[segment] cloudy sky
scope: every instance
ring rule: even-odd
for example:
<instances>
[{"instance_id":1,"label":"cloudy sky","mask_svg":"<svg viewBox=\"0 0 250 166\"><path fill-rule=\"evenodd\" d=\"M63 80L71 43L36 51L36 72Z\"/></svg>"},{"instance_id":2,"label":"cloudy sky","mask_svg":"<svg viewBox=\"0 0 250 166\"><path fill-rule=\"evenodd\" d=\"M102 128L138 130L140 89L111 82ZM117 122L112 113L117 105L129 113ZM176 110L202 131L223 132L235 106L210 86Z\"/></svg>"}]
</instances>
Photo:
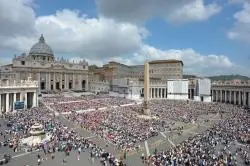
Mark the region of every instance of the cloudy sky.
<instances>
[{"instance_id":1,"label":"cloudy sky","mask_svg":"<svg viewBox=\"0 0 250 166\"><path fill-rule=\"evenodd\" d=\"M250 0L0 0L0 64L5 64L10 63L14 54L20 54L23 52L28 52L31 46L37 41L40 34L44 34L46 41L52 48L57 57L63 56L74 60L85 59L91 64L101 65L111 60L127 64L141 64L147 59L181 59L184 63L184 73L188 74L207 75L232 74L241 74L250 76Z\"/></svg>"}]
</instances>

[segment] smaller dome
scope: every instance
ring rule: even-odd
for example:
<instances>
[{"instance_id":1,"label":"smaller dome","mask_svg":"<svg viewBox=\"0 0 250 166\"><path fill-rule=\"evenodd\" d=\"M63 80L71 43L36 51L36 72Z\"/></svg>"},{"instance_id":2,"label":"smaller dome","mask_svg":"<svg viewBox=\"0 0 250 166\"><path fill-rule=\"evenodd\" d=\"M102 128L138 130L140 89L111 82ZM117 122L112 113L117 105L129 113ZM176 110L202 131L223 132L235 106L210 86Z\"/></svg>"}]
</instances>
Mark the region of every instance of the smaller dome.
<instances>
[{"instance_id":1,"label":"smaller dome","mask_svg":"<svg viewBox=\"0 0 250 166\"><path fill-rule=\"evenodd\" d=\"M50 56L54 56L53 51L49 45L47 45L43 36L44 35L41 35L38 42L32 46L30 50L29 55L41 55Z\"/></svg>"}]
</instances>

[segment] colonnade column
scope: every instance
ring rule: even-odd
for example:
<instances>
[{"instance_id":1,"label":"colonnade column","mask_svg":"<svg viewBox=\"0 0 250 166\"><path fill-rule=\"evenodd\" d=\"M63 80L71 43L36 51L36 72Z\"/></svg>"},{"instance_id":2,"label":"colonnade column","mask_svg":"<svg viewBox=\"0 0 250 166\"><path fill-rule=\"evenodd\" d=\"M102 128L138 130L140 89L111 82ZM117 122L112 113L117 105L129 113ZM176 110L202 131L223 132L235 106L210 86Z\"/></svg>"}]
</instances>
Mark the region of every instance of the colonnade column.
<instances>
[{"instance_id":1,"label":"colonnade column","mask_svg":"<svg viewBox=\"0 0 250 166\"><path fill-rule=\"evenodd\" d=\"M165 87L164 89L164 97L166 100L167 96L167 92Z\"/></svg>"},{"instance_id":2,"label":"colonnade column","mask_svg":"<svg viewBox=\"0 0 250 166\"><path fill-rule=\"evenodd\" d=\"M227 93L228 91L226 89L225 94L225 103L227 103L228 99Z\"/></svg>"},{"instance_id":3,"label":"colonnade column","mask_svg":"<svg viewBox=\"0 0 250 166\"><path fill-rule=\"evenodd\" d=\"M154 96L154 92L153 94L154 88L151 88L151 97L153 100Z\"/></svg>"},{"instance_id":4,"label":"colonnade column","mask_svg":"<svg viewBox=\"0 0 250 166\"><path fill-rule=\"evenodd\" d=\"M51 73L49 73L48 76L48 81L49 79L48 86L48 90L51 90Z\"/></svg>"},{"instance_id":5,"label":"colonnade column","mask_svg":"<svg viewBox=\"0 0 250 166\"><path fill-rule=\"evenodd\" d=\"M14 93L13 98L13 106L12 107L14 111L14 107L16 100L16 93Z\"/></svg>"},{"instance_id":6,"label":"colonnade column","mask_svg":"<svg viewBox=\"0 0 250 166\"><path fill-rule=\"evenodd\" d=\"M55 78L56 73L54 71L53 80L53 90L56 90L56 76Z\"/></svg>"},{"instance_id":7,"label":"colonnade column","mask_svg":"<svg viewBox=\"0 0 250 166\"><path fill-rule=\"evenodd\" d=\"M65 72L64 77L65 77L64 80L64 89L68 89L67 74Z\"/></svg>"},{"instance_id":8,"label":"colonnade column","mask_svg":"<svg viewBox=\"0 0 250 166\"><path fill-rule=\"evenodd\" d=\"M246 106L246 93L247 92L243 91L243 106Z\"/></svg>"},{"instance_id":9,"label":"colonnade column","mask_svg":"<svg viewBox=\"0 0 250 166\"><path fill-rule=\"evenodd\" d=\"M62 91L62 82L63 84L62 77L62 72L60 75L60 88Z\"/></svg>"},{"instance_id":10,"label":"colonnade column","mask_svg":"<svg viewBox=\"0 0 250 166\"><path fill-rule=\"evenodd\" d=\"M216 102L220 101L219 100L219 92L220 91L216 90Z\"/></svg>"},{"instance_id":11,"label":"colonnade column","mask_svg":"<svg viewBox=\"0 0 250 166\"><path fill-rule=\"evenodd\" d=\"M154 88L150 88L150 97L151 99L153 94L152 93L152 89Z\"/></svg>"},{"instance_id":12,"label":"colonnade column","mask_svg":"<svg viewBox=\"0 0 250 166\"><path fill-rule=\"evenodd\" d=\"M165 89L165 98L167 98L167 88L163 88Z\"/></svg>"},{"instance_id":13,"label":"colonnade column","mask_svg":"<svg viewBox=\"0 0 250 166\"><path fill-rule=\"evenodd\" d=\"M52 73L49 73L49 88L51 91L51 82L52 76L51 78L52 74L51 76Z\"/></svg>"},{"instance_id":14,"label":"colonnade column","mask_svg":"<svg viewBox=\"0 0 250 166\"><path fill-rule=\"evenodd\" d=\"M50 88L50 79L49 75L51 74L47 73L46 74L46 89L49 90Z\"/></svg>"},{"instance_id":15,"label":"colonnade column","mask_svg":"<svg viewBox=\"0 0 250 166\"><path fill-rule=\"evenodd\" d=\"M49 83L48 78L48 73L45 73L45 89L49 90L48 89L48 81Z\"/></svg>"},{"instance_id":16,"label":"colonnade column","mask_svg":"<svg viewBox=\"0 0 250 166\"><path fill-rule=\"evenodd\" d=\"M152 89L152 98L154 98L154 91L155 91L153 87Z\"/></svg>"},{"instance_id":17,"label":"colonnade column","mask_svg":"<svg viewBox=\"0 0 250 166\"><path fill-rule=\"evenodd\" d=\"M27 107L27 99L28 101L27 96L27 92L25 92L25 100L24 103L26 109Z\"/></svg>"},{"instance_id":18,"label":"colonnade column","mask_svg":"<svg viewBox=\"0 0 250 166\"><path fill-rule=\"evenodd\" d=\"M250 107L250 90L248 93L248 107Z\"/></svg>"},{"instance_id":19,"label":"colonnade column","mask_svg":"<svg viewBox=\"0 0 250 166\"><path fill-rule=\"evenodd\" d=\"M2 107L1 96L1 92L0 94L0 114L2 114Z\"/></svg>"},{"instance_id":20,"label":"colonnade column","mask_svg":"<svg viewBox=\"0 0 250 166\"><path fill-rule=\"evenodd\" d=\"M238 105L241 105L242 101L241 103L241 99L242 95L240 90L238 93L239 93L238 98Z\"/></svg>"},{"instance_id":21,"label":"colonnade column","mask_svg":"<svg viewBox=\"0 0 250 166\"><path fill-rule=\"evenodd\" d=\"M9 112L9 93L6 93L6 112Z\"/></svg>"},{"instance_id":22,"label":"colonnade column","mask_svg":"<svg viewBox=\"0 0 250 166\"><path fill-rule=\"evenodd\" d=\"M219 92L220 91L216 90L216 102L220 101L219 100Z\"/></svg>"},{"instance_id":23,"label":"colonnade column","mask_svg":"<svg viewBox=\"0 0 250 166\"><path fill-rule=\"evenodd\" d=\"M230 89L229 94L229 103L233 102L232 101L232 91Z\"/></svg>"},{"instance_id":24,"label":"colonnade column","mask_svg":"<svg viewBox=\"0 0 250 166\"><path fill-rule=\"evenodd\" d=\"M73 74L72 87L72 89L75 89L75 74ZM144 90L144 95L145 93L145 88Z\"/></svg>"},{"instance_id":25,"label":"colonnade column","mask_svg":"<svg viewBox=\"0 0 250 166\"><path fill-rule=\"evenodd\" d=\"M225 101L225 91L223 90L221 90L222 96L221 102L224 103Z\"/></svg>"},{"instance_id":26,"label":"colonnade column","mask_svg":"<svg viewBox=\"0 0 250 166\"><path fill-rule=\"evenodd\" d=\"M18 101L22 102L23 100L23 94L24 93L20 92L20 100Z\"/></svg>"},{"instance_id":27,"label":"colonnade column","mask_svg":"<svg viewBox=\"0 0 250 166\"><path fill-rule=\"evenodd\" d=\"M219 101L222 102L222 96L223 98L222 91L223 90L220 90L220 94Z\"/></svg>"},{"instance_id":28,"label":"colonnade column","mask_svg":"<svg viewBox=\"0 0 250 166\"><path fill-rule=\"evenodd\" d=\"M33 103L32 107L36 107L37 105L37 93L35 91L33 94Z\"/></svg>"},{"instance_id":29,"label":"colonnade column","mask_svg":"<svg viewBox=\"0 0 250 166\"><path fill-rule=\"evenodd\" d=\"M234 103L236 106L237 102L237 91L234 91Z\"/></svg>"}]
</instances>

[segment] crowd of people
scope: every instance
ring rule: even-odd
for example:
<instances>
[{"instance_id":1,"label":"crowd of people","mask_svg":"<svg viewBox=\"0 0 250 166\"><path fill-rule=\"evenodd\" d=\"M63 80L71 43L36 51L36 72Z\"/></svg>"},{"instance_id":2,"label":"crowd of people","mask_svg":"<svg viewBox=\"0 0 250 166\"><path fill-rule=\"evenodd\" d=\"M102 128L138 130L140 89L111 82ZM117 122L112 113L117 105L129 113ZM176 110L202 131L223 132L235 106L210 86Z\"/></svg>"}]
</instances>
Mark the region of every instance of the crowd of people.
<instances>
[{"instance_id":1,"label":"crowd of people","mask_svg":"<svg viewBox=\"0 0 250 166\"><path fill-rule=\"evenodd\" d=\"M121 105L135 103L131 100L127 99L123 99L115 97L110 97L106 95L84 95L76 97L66 97L62 95L60 96L56 96L54 95L50 97L45 97L44 96L43 101L46 105L50 105L51 108L58 112L73 112L82 110L86 110L93 109L97 110L100 108L104 108L108 106L119 106Z\"/></svg>"},{"instance_id":2,"label":"crowd of people","mask_svg":"<svg viewBox=\"0 0 250 166\"><path fill-rule=\"evenodd\" d=\"M242 160L244 164L249 164L250 125L249 114L245 109L235 106L227 104L205 103L199 102L167 100L151 100L149 104L151 112L152 118L142 117L140 114L144 105L135 103L127 106L120 106L126 104L131 104L131 100L121 98L93 95L73 97L58 97L60 96L44 97L42 100L45 105L12 114L6 114L3 118L7 121L8 129L5 133L1 133L14 150L19 150L21 146L20 144L22 139L30 135L30 129L33 124L38 123L43 125L46 133L50 133L52 136L49 141L43 144L37 144L32 146L33 149L42 149L44 154L53 153L57 150L65 152L66 155L72 151L84 150L88 151L93 161L97 157L103 164L108 162L112 165L118 165L119 160L90 140L82 138L74 129L70 129L57 119L55 114L45 106L48 106L58 112L71 112L71 114L64 115L68 120L88 130L115 145L120 149L128 151L138 149L141 142L157 135L161 132L175 130L174 125L179 122L182 125L187 123L196 122L202 117L209 117L209 115L221 115L219 120L210 128L204 132L188 139L175 147L162 151L157 151L149 156L142 156L142 162L150 166L153 165L157 166L166 165L218 165L222 164L231 165L237 165ZM78 110L86 110L93 109L92 111L77 113ZM104 110L97 110L102 107L108 108ZM227 116L225 118L223 112Z\"/></svg>"},{"instance_id":3,"label":"crowd of people","mask_svg":"<svg viewBox=\"0 0 250 166\"><path fill-rule=\"evenodd\" d=\"M153 115L161 118L162 119L163 119L186 122L187 123L198 120L199 117L203 115L214 114L218 113L220 111L225 109L229 111L230 110L234 109L235 108L231 106L233 105L219 104L212 103L194 102L190 101L174 100L151 100L149 106L150 104L150 108Z\"/></svg>"},{"instance_id":4,"label":"crowd of people","mask_svg":"<svg viewBox=\"0 0 250 166\"><path fill-rule=\"evenodd\" d=\"M82 110L97 109L105 107L105 105L104 104L92 101L76 101L72 102L73 101L64 103L57 104L53 104L52 103L51 108L58 112L73 112Z\"/></svg>"},{"instance_id":5,"label":"crowd of people","mask_svg":"<svg viewBox=\"0 0 250 166\"><path fill-rule=\"evenodd\" d=\"M217 108L226 110L230 114L225 118L223 118L213 125L213 127L205 131L204 133L191 137L179 145L170 149L163 151L156 152L148 157L142 156L142 162L148 165L153 165L157 166L164 165L191 165L196 166L203 165L201 166L220 165L230 165L234 166L239 165L250 165L249 155L250 143L250 128L249 111L231 105L228 107L224 107L221 105Z\"/></svg>"},{"instance_id":6,"label":"crowd of people","mask_svg":"<svg viewBox=\"0 0 250 166\"><path fill-rule=\"evenodd\" d=\"M65 157L62 162L66 162L67 156L71 153L79 153L82 151L89 152L89 154L91 161L97 160L101 162L101 164L108 163L112 166L122 165L121 160L119 160L112 154L99 147L96 143L90 140L86 139L82 137L73 129L69 128L57 119L54 113L49 111L46 107L42 106L28 110L21 111L11 114L5 114L3 117L6 122L7 127L4 132L1 133L1 137L4 137L5 141L11 149L12 147L14 151L28 151L41 150L44 155L46 159L51 155L53 159L55 153L59 151L65 153ZM50 139L41 143L30 146L26 146L22 143L22 139L31 136L30 134L31 126L36 123L43 125L45 132L51 135ZM42 162L39 158L37 162ZM0 127L6 127L5 125Z\"/></svg>"},{"instance_id":7,"label":"crowd of people","mask_svg":"<svg viewBox=\"0 0 250 166\"><path fill-rule=\"evenodd\" d=\"M76 123L86 129L94 133L118 146L120 149L133 150L137 149L140 142L147 140L161 132L169 130L179 129L174 127L176 122L183 124L197 121L199 118L199 116L211 114L214 115L219 112L223 108L229 110L229 111L233 109L232 106L227 105L223 105L204 103L168 100L154 100L150 102L150 108L153 119L142 118L139 114L143 108L141 104L136 104L128 106L113 108L107 107L110 108L102 111L98 110L88 112L80 113L74 113L66 116L69 120Z\"/></svg>"},{"instance_id":8,"label":"crowd of people","mask_svg":"<svg viewBox=\"0 0 250 166\"><path fill-rule=\"evenodd\" d=\"M120 149L133 150L136 148L139 142L144 141L151 137L155 135L159 129L161 125L161 121L158 119L154 119L150 120L141 118L138 117L136 112L132 111L135 107L127 106L128 107L112 108L106 110L98 111L94 111L78 114L74 114L66 115L69 120L73 121L79 125L109 141L118 146Z\"/></svg>"},{"instance_id":9,"label":"crowd of people","mask_svg":"<svg viewBox=\"0 0 250 166\"><path fill-rule=\"evenodd\" d=\"M134 101L124 98L113 97L110 97L106 98L102 98L93 100L98 103L102 103L107 106L119 106L128 104L135 103Z\"/></svg>"}]
</instances>

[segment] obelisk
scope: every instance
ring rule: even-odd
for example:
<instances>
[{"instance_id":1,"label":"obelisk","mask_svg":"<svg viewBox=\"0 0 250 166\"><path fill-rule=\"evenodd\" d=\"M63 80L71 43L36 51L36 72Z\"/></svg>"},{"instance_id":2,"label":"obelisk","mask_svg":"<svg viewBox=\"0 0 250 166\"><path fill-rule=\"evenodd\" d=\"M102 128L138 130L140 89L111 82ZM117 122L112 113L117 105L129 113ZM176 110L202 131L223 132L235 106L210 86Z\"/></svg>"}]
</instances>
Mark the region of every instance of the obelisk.
<instances>
[{"instance_id":1,"label":"obelisk","mask_svg":"<svg viewBox=\"0 0 250 166\"><path fill-rule=\"evenodd\" d=\"M144 65L144 107L143 112L144 114L149 116L151 115L149 105L149 88L150 84L149 73L149 63L146 61Z\"/></svg>"}]
</instances>

